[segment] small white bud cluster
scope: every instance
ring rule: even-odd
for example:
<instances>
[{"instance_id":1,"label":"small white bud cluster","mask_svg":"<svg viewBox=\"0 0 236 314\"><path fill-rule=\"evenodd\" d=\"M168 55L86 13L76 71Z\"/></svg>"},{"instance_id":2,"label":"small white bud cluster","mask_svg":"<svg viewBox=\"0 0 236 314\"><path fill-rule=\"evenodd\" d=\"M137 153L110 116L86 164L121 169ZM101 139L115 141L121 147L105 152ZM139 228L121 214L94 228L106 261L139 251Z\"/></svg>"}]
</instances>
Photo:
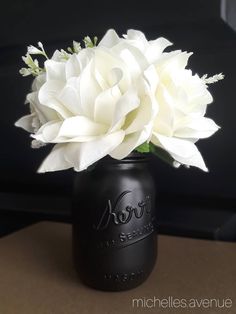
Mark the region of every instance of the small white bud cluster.
<instances>
[{"instance_id":1,"label":"small white bud cluster","mask_svg":"<svg viewBox=\"0 0 236 314\"><path fill-rule=\"evenodd\" d=\"M85 37L84 37L83 41L85 45L86 48L92 48L96 46L98 39L96 36L92 39L88 36L87 36Z\"/></svg>"},{"instance_id":2,"label":"small white bud cluster","mask_svg":"<svg viewBox=\"0 0 236 314\"><path fill-rule=\"evenodd\" d=\"M28 67L21 68L19 72L22 76L26 76L30 75L37 76L44 72L45 70L46 69L40 67L37 59L32 59L31 55L39 55L43 56L47 59L49 59L48 56L45 51L42 43L38 41L38 47L31 45L27 47L27 51L26 55L22 57L22 58L24 62ZM68 47L66 51L62 49L58 51L59 57L62 60L68 60L71 54L78 54L82 49L80 42L74 41L72 47ZM83 40L86 49L87 48L92 48L96 46L98 39L96 36L92 39L88 36L86 36Z\"/></svg>"},{"instance_id":3,"label":"small white bud cluster","mask_svg":"<svg viewBox=\"0 0 236 314\"><path fill-rule=\"evenodd\" d=\"M201 77L201 78L206 84L210 84L218 82L220 80L224 79L224 75L222 73L218 73L220 74L217 74L211 77L207 77L209 76L206 74Z\"/></svg>"},{"instance_id":4,"label":"small white bud cluster","mask_svg":"<svg viewBox=\"0 0 236 314\"><path fill-rule=\"evenodd\" d=\"M31 45L27 47L27 51L26 56L23 56L22 58L24 62L28 67L22 68L21 68L19 72L22 76L26 76L31 75L36 76L44 72L44 69L39 66L39 63L37 59L34 59L30 56L33 55L41 55L48 59L48 57L41 42L38 42L38 48L34 46Z\"/></svg>"}]
</instances>

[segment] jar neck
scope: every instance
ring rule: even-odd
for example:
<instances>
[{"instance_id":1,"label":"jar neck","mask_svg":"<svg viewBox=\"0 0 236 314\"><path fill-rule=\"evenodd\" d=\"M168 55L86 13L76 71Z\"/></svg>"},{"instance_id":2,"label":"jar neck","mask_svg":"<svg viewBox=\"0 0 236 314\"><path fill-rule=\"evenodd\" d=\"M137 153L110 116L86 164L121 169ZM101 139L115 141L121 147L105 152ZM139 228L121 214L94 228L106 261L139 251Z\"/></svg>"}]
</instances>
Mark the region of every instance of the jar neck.
<instances>
[{"instance_id":1,"label":"jar neck","mask_svg":"<svg viewBox=\"0 0 236 314\"><path fill-rule=\"evenodd\" d=\"M115 159L111 157L108 155L103 158L97 162L97 165L110 164L118 164L137 163L146 163L148 162L150 158L150 154L145 153L133 152L126 157L120 160L119 159Z\"/></svg>"},{"instance_id":2,"label":"jar neck","mask_svg":"<svg viewBox=\"0 0 236 314\"><path fill-rule=\"evenodd\" d=\"M140 168L146 169L147 166L150 159L150 154L144 153L133 152L126 157L120 160L119 159L115 159L111 157L108 155L98 161L88 168L86 171L97 171L107 169L105 170L114 169L112 170L118 169L123 170L135 168Z\"/></svg>"}]
</instances>

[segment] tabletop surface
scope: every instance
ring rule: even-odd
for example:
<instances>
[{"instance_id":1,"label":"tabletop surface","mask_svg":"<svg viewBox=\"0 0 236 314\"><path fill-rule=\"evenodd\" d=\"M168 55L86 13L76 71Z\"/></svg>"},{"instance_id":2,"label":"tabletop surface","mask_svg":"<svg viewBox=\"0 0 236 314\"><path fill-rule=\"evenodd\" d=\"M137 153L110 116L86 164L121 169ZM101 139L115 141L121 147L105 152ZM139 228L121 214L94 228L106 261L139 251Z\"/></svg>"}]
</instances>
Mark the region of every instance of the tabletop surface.
<instances>
[{"instance_id":1,"label":"tabletop surface","mask_svg":"<svg viewBox=\"0 0 236 314\"><path fill-rule=\"evenodd\" d=\"M29 227L8 236L0 239L0 314L78 314L155 313L236 313L236 243L217 242L160 235L157 262L152 273L145 283L134 289L122 292L102 292L84 286L77 277L73 266L71 244L71 226L67 224L47 222L42 222Z\"/></svg>"}]
</instances>

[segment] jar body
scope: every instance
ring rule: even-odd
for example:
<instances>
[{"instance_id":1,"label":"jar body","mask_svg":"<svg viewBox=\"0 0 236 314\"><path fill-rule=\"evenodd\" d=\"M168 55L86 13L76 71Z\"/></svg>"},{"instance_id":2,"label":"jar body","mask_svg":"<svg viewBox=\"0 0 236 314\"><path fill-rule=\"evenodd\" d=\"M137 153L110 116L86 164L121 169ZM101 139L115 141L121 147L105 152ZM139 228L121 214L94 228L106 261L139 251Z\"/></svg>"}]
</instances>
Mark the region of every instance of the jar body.
<instances>
[{"instance_id":1,"label":"jar body","mask_svg":"<svg viewBox=\"0 0 236 314\"><path fill-rule=\"evenodd\" d=\"M98 163L92 171L86 171L76 174L74 190L73 219L73 251L76 269L80 277L85 284L97 289L111 291L117 291L130 289L139 285L148 277L155 263L157 252L157 237L155 225L155 190L153 180L148 170L147 163L143 157L131 156L120 161L116 161L106 158Z\"/></svg>"}]
</instances>

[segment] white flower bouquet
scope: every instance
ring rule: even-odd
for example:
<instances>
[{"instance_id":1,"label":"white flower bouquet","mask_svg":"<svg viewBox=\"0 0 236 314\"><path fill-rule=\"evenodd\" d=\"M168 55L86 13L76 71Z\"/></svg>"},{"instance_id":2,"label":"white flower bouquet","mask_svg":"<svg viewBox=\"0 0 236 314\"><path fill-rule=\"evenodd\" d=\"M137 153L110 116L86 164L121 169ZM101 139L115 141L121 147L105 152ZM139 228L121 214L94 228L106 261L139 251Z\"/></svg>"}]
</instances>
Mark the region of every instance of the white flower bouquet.
<instances>
[{"instance_id":1,"label":"white flower bouquet","mask_svg":"<svg viewBox=\"0 0 236 314\"><path fill-rule=\"evenodd\" d=\"M84 40L84 48L77 42L73 41L73 47L66 50L56 50L51 58L48 57L42 44L38 42L38 47L29 46L27 54L23 59L27 66L19 71L23 76L34 75L31 93L27 94L26 101L30 108L30 114L19 119L15 124L31 133L32 141L32 147L36 148L49 143L55 144L51 152L42 163L38 172L56 171L73 167L77 171L82 171L108 154L114 159L123 159L135 150L141 152L151 152L161 156L165 153L176 168L180 165L195 166L207 172L207 168L200 153L195 144L200 138L207 138L217 131L218 127L213 120L205 117L207 105L214 101L208 89L208 84L215 82L223 78L222 73L209 78L205 75L201 77L186 68L190 54L179 50L168 52L163 51L172 44L164 38L148 41L142 31L130 30L121 38L111 28L97 45L97 37L92 40L86 36ZM32 56L39 54L47 58L42 68Z\"/></svg>"}]
</instances>

